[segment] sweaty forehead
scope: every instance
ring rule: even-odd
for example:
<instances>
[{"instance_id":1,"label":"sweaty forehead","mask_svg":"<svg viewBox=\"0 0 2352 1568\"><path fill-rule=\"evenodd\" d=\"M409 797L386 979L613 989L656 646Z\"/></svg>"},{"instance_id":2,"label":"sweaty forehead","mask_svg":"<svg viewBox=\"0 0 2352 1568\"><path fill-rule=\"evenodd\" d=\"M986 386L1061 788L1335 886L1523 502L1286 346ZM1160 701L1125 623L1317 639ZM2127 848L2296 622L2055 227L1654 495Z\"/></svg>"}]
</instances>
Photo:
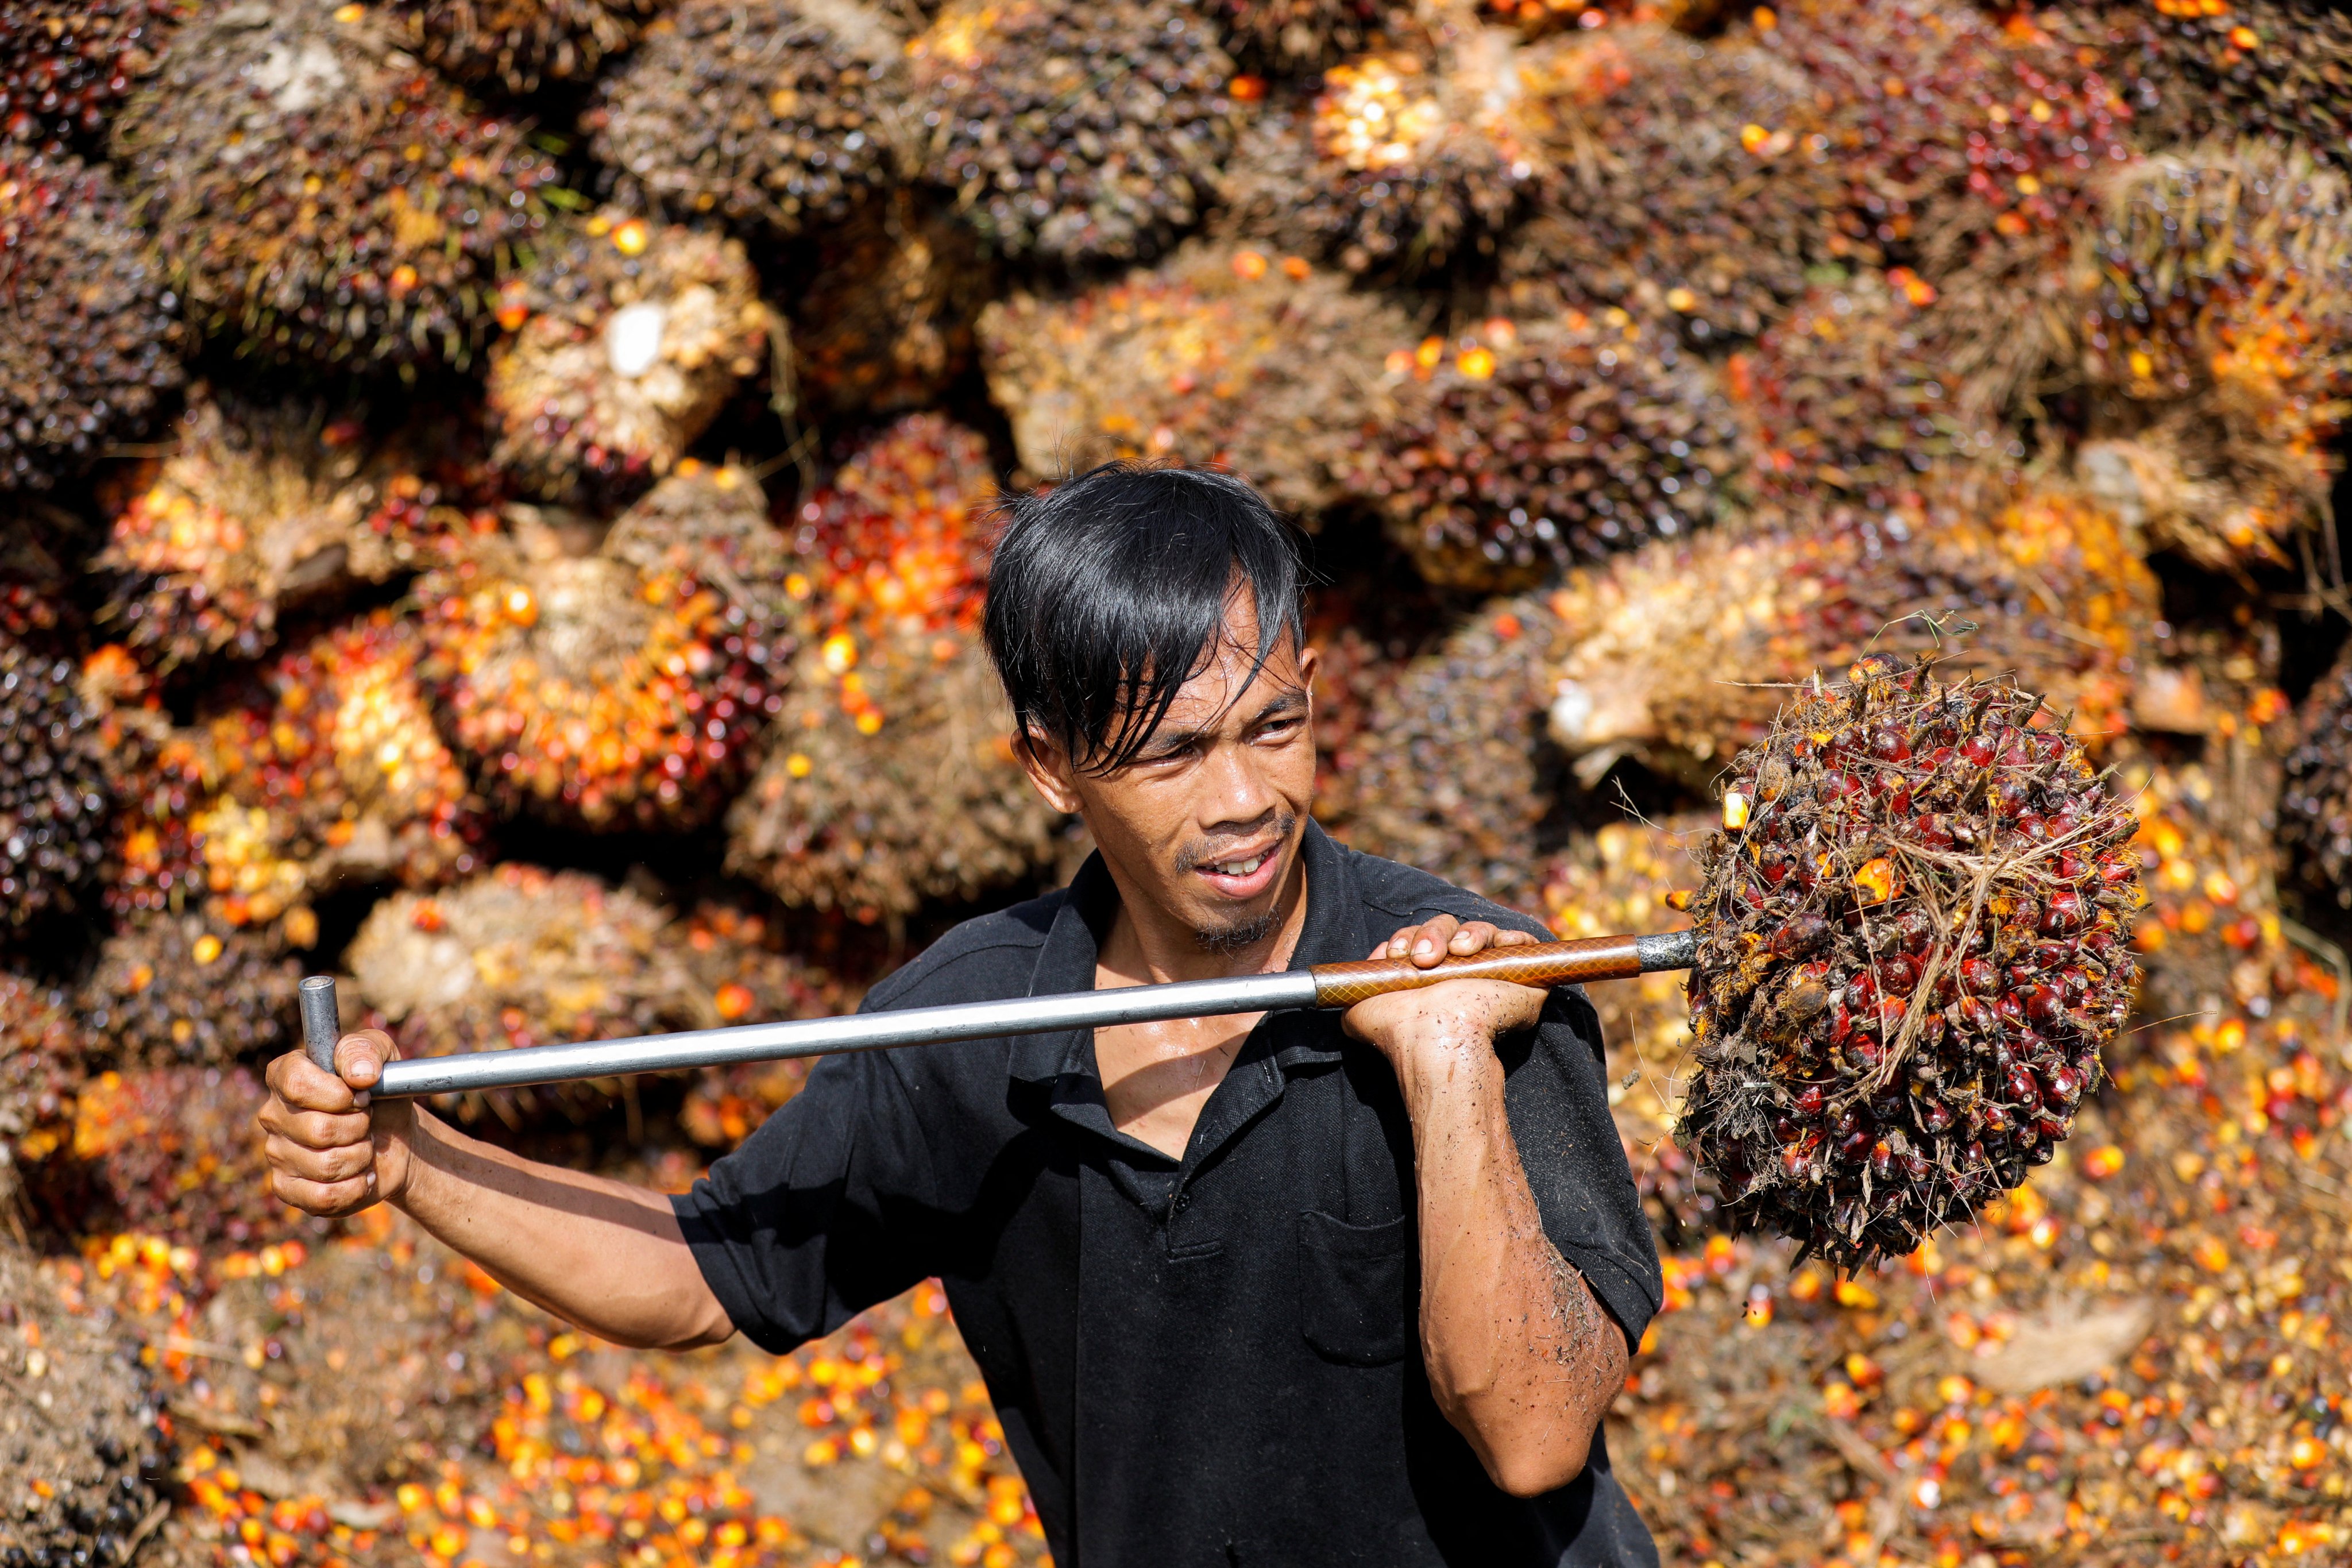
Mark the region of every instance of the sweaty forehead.
<instances>
[{"instance_id":1,"label":"sweaty forehead","mask_svg":"<svg viewBox=\"0 0 2352 1568\"><path fill-rule=\"evenodd\" d=\"M1156 733L1208 728L1232 712L1246 716L1282 693L1304 690L1297 643L1291 637L1280 637L1260 663L1257 653L1260 626L1245 593L1228 614L1216 639L1206 651L1204 659L1181 688Z\"/></svg>"}]
</instances>

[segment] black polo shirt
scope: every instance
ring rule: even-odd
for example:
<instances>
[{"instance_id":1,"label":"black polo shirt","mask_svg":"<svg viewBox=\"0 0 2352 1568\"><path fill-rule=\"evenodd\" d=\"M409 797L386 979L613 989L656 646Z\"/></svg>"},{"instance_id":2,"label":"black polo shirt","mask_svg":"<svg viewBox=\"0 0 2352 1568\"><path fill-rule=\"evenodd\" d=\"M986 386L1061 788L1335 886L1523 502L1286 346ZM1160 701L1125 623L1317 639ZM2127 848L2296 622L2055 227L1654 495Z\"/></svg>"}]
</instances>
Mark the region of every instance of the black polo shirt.
<instances>
[{"instance_id":1,"label":"black polo shirt","mask_svg":"<svg viewBox=\"0 0 2352 1568\"><path fill-rule=\"evenodd\" d=\"M1598 1434L1583 1476L1532 1501L1499 1491L1433 1403L1419 1348L1414 1188L1409 1124L1391 1069L1373 1049L1345 1039L1336 1012L1288 1012L1263 1019L1205 1106L1181 1163L1116 1130L1108 1117L1088 1030L835 1057L817 1066L802 1092L674 1203L700 1268L737 1327L775 1354L833 1331L859 1310L936 1275L983 1375L1060 1568L1229 1568L1233 1564L1477 1565L1655 1564L1654 1545L1616 1481ZM1608 1108L1598 1020L1580 991L1556 991L1538 1027L1504 1043L1507 1110L1549 1236L1635 1341L1662 1300L1657 1256ZM1118 898L1097 858L1063 891L961 925L867 995L869 1011L1087 990ZM1533 923L1413 869L1345 849L1310 826L1305 843L1308 908L1296 965L1357 960L1397 927L1446 912L1533 931Z\"/></svg>"}]
</instances>

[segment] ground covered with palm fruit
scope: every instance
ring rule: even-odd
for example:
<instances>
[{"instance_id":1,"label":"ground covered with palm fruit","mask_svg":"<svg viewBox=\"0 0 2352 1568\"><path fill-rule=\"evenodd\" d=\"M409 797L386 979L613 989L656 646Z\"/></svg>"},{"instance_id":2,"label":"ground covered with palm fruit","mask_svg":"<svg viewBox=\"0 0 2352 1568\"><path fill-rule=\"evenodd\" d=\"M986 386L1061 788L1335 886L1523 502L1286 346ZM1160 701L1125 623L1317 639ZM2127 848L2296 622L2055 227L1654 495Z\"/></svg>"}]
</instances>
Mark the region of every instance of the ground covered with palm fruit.
<instances>
[{"instance_id":1,"label":"ground covered with palm fruit","mask_svg":"<svg viewBox=\"0 0 2352 1568\"><path fill-rule=\"evenodd\" d=\"M248 1122L303 972L338 973L349 1014L430 1053L835 1012L954 922L1066 878L1087 841L1025 787L977 640L996 489L1104 458L1226 464L1254 478L1310 535L1323 823L1581 935L1699 927L1697 1016L1678 975L1599 986L1615 1112L1672 1283L1612 1421L1617 1466L1677 1563L2328 1563L2352 1552L2347 1430L2352 960L2352 608L2335 528L2352 388L2352 26L2318 0L1805 0L1747 8L1665 0L730 1L0 0L0 1565L998 1563L1035 1562L1044 1545L937 1294L925 1288L796 1354L642 1355L583 1340L386 1215L316 1225L270 1201ZM792 1066L475 1097L440 1108L481 1136L674 1189L793 1096Z\"/></svg>"}]
</instances>

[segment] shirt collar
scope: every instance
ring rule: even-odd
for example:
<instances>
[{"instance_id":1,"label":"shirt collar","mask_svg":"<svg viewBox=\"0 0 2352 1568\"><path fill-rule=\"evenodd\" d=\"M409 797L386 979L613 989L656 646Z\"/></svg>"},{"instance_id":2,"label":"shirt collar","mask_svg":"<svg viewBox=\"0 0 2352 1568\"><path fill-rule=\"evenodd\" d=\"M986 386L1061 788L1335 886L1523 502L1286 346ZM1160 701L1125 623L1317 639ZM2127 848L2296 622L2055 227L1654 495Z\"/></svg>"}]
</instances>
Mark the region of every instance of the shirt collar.
<instances>
[{"instance_id":1,"label":"shirt collar","mask_svg":"<svg viewBox=\"0 0 2352 1568\"><path fill-rule=\"evenodd\" d=\"M1307 877L1307 909L1301 935L1289 964L1291 971L1363 958L1372 940L1344 851L1311 819L1304 826L1301 853ZM1100 943L1120 907L1117 887L1097 852L1090 855L1077 872L1039 951L1028 994L1041 995L1094 990ZM1041 1083L1068 1077L1096 1078L1088 1031L1072 1030L1017 1037L1008 1063L1013 1078ZM1274 1059L1286 1068L1297 1062L1337 1059L1338 1043L1322 1044L1319 1031L1286 1029Z\"/></svg>"}]
</instances>

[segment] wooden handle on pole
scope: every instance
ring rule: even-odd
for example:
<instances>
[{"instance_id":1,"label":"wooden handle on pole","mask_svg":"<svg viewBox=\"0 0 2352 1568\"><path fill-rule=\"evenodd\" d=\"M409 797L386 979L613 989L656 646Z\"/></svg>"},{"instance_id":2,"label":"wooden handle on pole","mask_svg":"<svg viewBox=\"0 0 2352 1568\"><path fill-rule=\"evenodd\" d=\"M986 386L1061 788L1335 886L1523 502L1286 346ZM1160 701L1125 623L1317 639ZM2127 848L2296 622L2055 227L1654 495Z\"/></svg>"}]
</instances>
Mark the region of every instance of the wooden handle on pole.
<instances>
[{"instance_id":1,"label":"wooden handle on pole","mask_svg":"<svg viewBox=\"0 0 2352 1568\"><path fill-rule=\"evenodd\" d=\"M1689 967L1693 947L1691 932L1682 932L1662 937L1612 936L1495 948L1470 957L1447 959L1434 967L1421 968L1407 959L1381 959L1315 966L1310 972L1317 984L1317 1005L1342 1008L1376 995L1419 988L1464 978L1501 980L1538 988L1633 976L1652 971Z\"/></svg>"}]
</instances>

